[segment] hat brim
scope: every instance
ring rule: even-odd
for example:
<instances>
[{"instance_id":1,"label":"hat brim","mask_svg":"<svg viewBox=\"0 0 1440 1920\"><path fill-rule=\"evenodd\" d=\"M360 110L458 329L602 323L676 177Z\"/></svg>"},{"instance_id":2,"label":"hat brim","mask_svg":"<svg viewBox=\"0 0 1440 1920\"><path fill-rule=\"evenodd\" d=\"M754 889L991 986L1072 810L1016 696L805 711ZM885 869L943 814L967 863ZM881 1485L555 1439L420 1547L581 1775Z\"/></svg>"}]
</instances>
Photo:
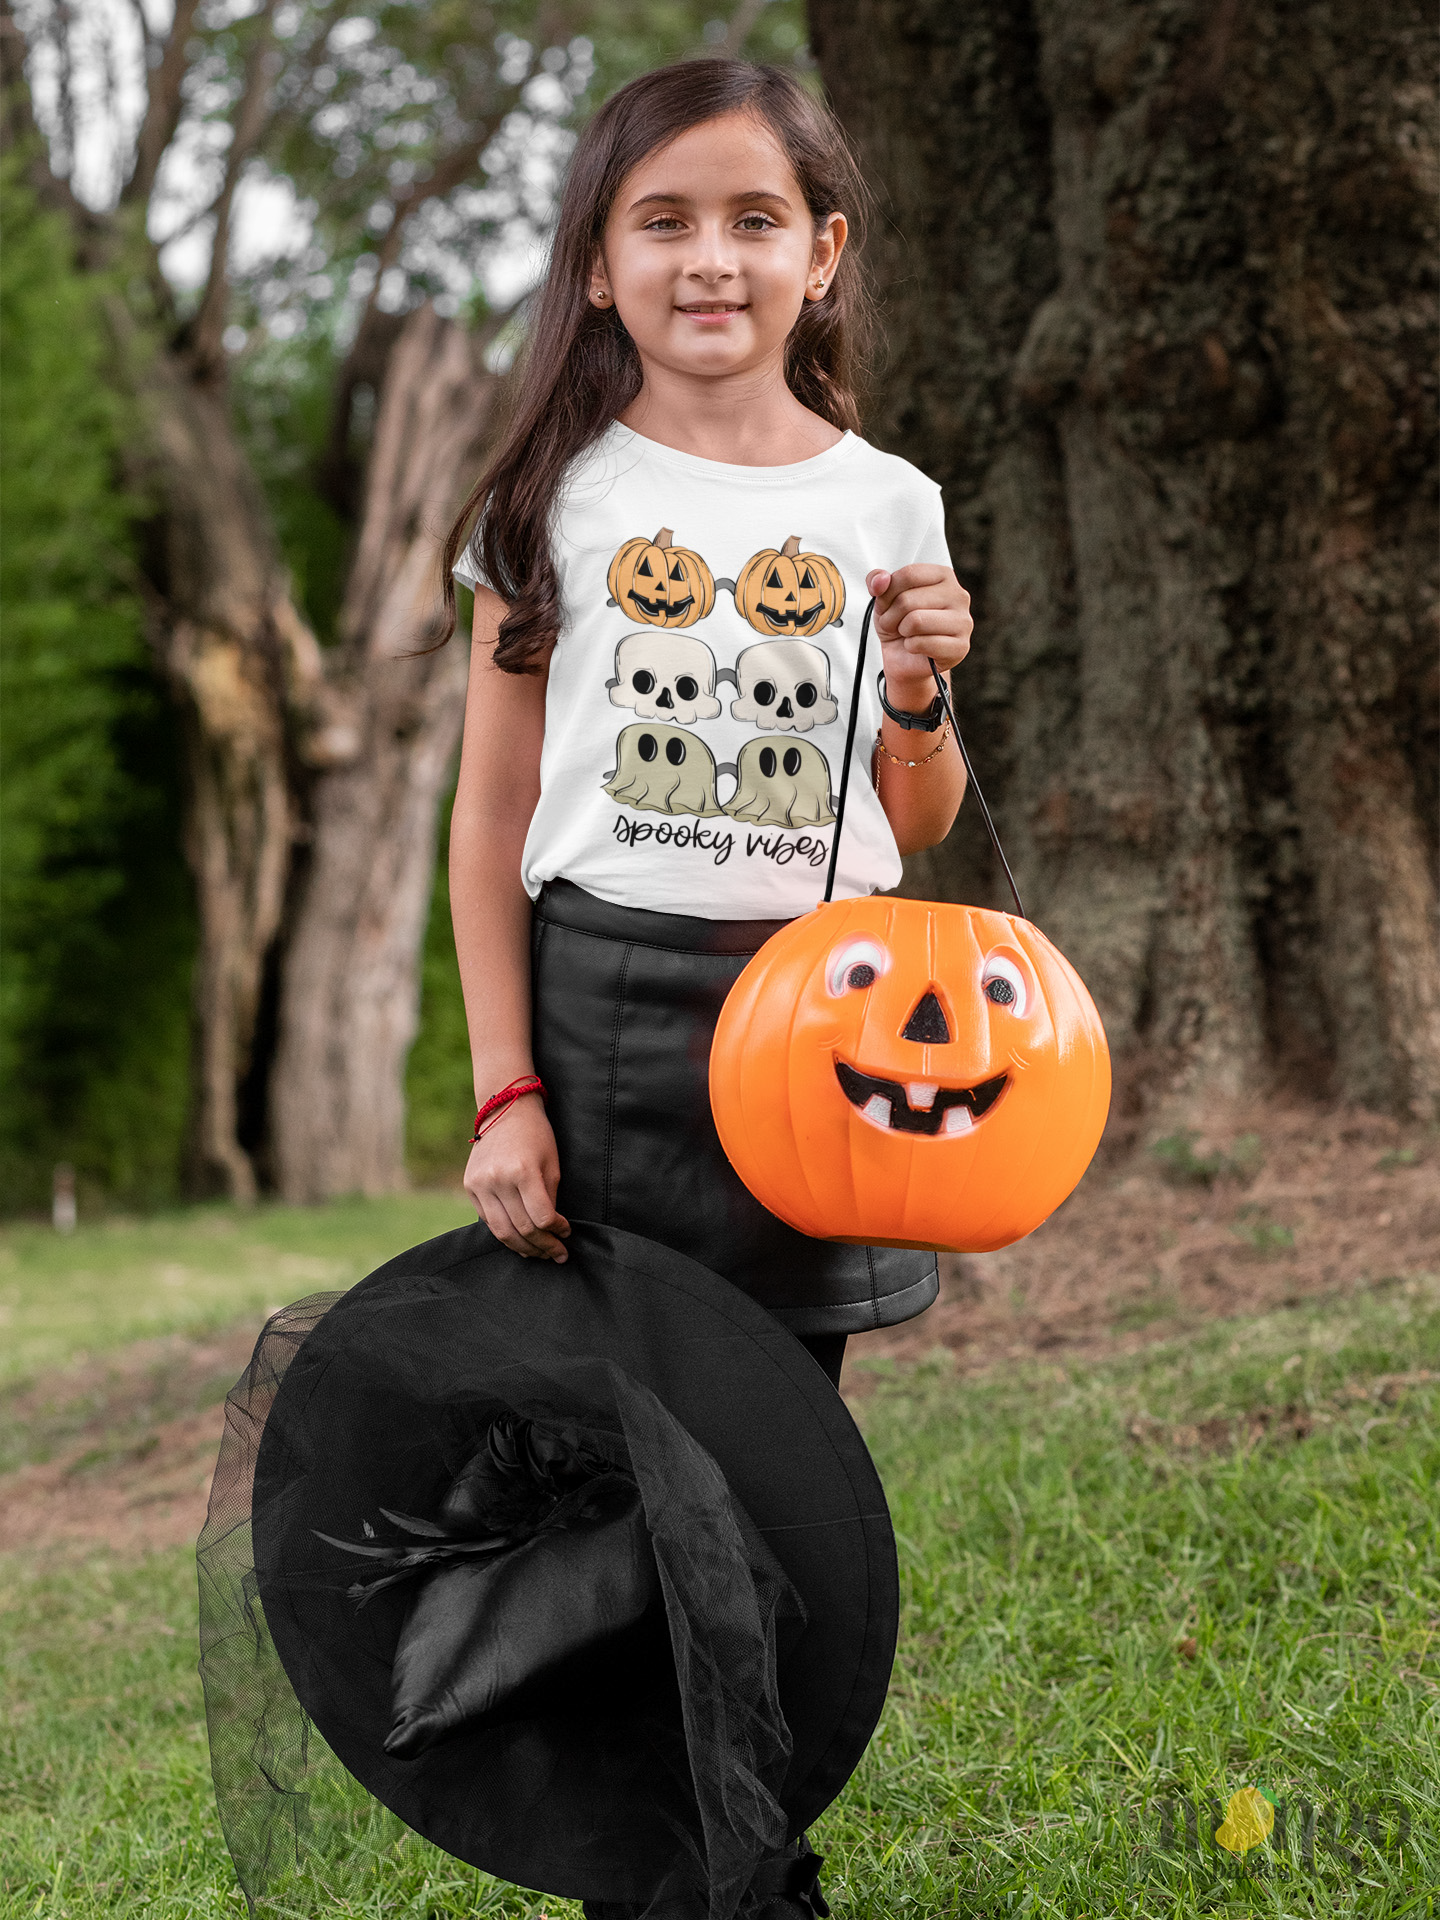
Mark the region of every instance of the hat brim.
<instances>
[{"instance_id":1,"label":"hat brim","mask_svg":"<svg viewBox=\"0 0 1440 1920\"><path fill-rule=\"evenodd\" d=\"M674 1251L618 1229L574 1222L565 1266L520 1258L477 1225L442 1236L391 1261L329 1309L291 1362L267 1420L254 1475L254 1564L267 1625L297 1698L346 1768L379 1800L449 1853L515 1883L574 1898L644 1901L674 1866L687 1810L683 1751L654 1736L676 1682L656 1636L636 1635L625 1656L492 1724L467 1729L408 1761L386 1754L392 1657L410 1594L383 1594L359 1613L343 1595L356 1563L319 1534L354 1540L378 1510L424 1511L417 1501L442 1492L456 1465L435 1442L435 1409L505 1407L510 1380L546 1361L611 1361L649 1390L721 1467L731 1491L799 1594L807 1623L780 1643L778 1692L794 1748L778 1797L796 1835L828 1806L857 1766L883 1705L896 1645L898 1586L893 1533L875 1466L841 1398L799 1341L731 1284Z\"/></svg>"}]
</instances>

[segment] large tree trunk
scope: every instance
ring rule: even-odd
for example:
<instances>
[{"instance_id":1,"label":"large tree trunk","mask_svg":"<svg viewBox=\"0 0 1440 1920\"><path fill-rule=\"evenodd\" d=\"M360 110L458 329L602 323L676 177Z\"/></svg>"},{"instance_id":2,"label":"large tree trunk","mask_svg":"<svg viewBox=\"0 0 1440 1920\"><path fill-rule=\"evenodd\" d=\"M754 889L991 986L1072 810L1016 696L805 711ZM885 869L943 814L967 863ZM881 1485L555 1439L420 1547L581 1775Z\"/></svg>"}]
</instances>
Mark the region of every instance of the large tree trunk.
<instances>
[{"instance_id":1,"label":"large tree trunk","mask_svg":"<svg viewBox=\"0 0 1440 1920\"><path fill-rule=\"evenodd\" d=\"M1279 1080L1420 1116L1440 1112L1440 973L1436 912L1433 23L1412 0L1379 16L1337 0L1248 8L1239 0L1099 0L1081 9L1053 0L810 0L813 40L832 96L892 203L872 251L893 351L877 397L875 435L946 485L955 562L977 605L975 654L956 676L968 737L1028 905L1093 987L1127 1084L1137 1099L1267 1087ZM914 889L1002 902L969 808L950 844L910 867Z\"/></svg>"},{"instance_id":2,"label":"large tree trunk","mask_svg":"<svg viewBox=\"0 0 1440 1920\"><path fill-rule=\"evenodd\" d=\"M404 1063L417 1018L419 954L433 875L437 811L463 716L466 649L462 643L407 659L434 638L439 544L475 461L494 383L465 333L423 307L401 327L384 375L359 545L336 649L323 651L294 605L258 487L235 437L224 398L174 353L151 362L148 401L161 502L152 628L157 650L185 713L190 788L187 845L199 898L191 1184L246 1199L263 1180L293 1198L403 1186Z\"/></svg>"},{"instance_id":3,"label":"large tree trunk","mask_svg":"<svg viewBox=\"0 0 1440 1920\"><path fill-rule=\"evenodd\" d=\"M319 777L312 796L312 833L287 946L272 1099L274 1169L279 1190L292 1201L392 1189L404 1183L404 1065L418 1018L418 959L432 887L438 806L462 725L469 649L458 638L439 650L415 654L434 638L440 545L479 460L494 385L471 339L426 307L410 317L388 359L366 484L361 538L347 588L335 682L346 689L362 749L352 763Z\"/></svg>"}]
</instances>

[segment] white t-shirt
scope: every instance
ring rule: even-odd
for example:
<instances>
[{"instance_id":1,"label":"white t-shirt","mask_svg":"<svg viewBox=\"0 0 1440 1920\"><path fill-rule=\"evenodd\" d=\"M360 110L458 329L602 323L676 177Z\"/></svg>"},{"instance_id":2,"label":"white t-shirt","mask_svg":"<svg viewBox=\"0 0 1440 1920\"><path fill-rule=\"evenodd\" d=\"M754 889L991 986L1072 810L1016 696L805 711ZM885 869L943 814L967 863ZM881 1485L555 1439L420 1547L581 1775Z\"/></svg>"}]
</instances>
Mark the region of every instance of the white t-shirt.
<instances>
[{"instance_id":1,"label":"white t-shirt","mask_svg":"<svg viewBox=\"0 0 1440 1920\"><path fill-rule=\"evenodd\" d=\"M554 539L563 621L550 661L539 800L523 850L523 880L533 898L547 879L563 877L610 903L717 919L783 918L803 913L823 898L868 572L918 561L949 565L939 488L913 466L851 434L810 460L779 467L734 466L663 447L616 423L576 461L561 491ZM902 872L894 838L869 777L879 709L880 644L872 625L835 887L837 899L892 887ZM469 552L454 571L469 586L482 578Z\"/></svg>"}]
</instances>

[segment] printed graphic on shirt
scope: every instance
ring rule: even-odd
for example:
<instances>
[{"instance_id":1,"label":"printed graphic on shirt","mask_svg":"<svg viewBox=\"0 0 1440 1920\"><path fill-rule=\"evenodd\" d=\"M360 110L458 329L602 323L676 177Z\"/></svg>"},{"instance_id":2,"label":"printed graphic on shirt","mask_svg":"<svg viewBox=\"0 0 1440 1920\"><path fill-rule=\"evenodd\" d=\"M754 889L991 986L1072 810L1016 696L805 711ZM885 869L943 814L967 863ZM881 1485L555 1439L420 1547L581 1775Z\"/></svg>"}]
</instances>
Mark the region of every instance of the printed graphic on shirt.
<instances>
[{"instance_id":1,"label":"printed graphic on shirt","mask_svg":"<svg viewBox=\"0 0 1440 1920\"><path fill-rule=\"evenodd\" d=\"M722 703L715 697L716 667L711 649L695 635L646 631L629 635L616 646L615 677L609 684L609 699L617 707L633 709L638 718L671 720L685 725L719 716Z\"/></svg>"},{"instance_id":2,"label":"printed graphic on shirt","mask_svg":"<svg viewBox=\"0 0 1440 1920\"><path fill-rule=\"evenodd\" d=\"M768 826L803 827L826 825L834 820L828 760L811 741L771 742L751 740L740 751L736 773L738 786L723 810L735 819Z\"/></svg>"},{"instance_id":3,"label":"printed graphic on shirt","mask_svg":"<svg viewBox=\"0 0 1440 1920\"><path fill-rule=\"evenodd\" d=\"M779 550L767 549L755 554L743 568L733 588L737 610L755 630L765 635L815 633L833 622L839 624L845 603L845 589L839 568L823 555L801 552L799 536L791 535Z\"/></svg>"},{"instance_id":4,"label":"printed graphic on shirt","mask_svg":"<svg viewBox=\"0 0 1440 1920\"><path fill-rule=\"evenodd\" d=\"M654 722L627 725L617 738L615 771L605 777L604 790L619 803L641 810L672 814L683 813L708 817L722 813L716 793L716 764L708 748L698 737L678 727Z\"/></svg>"},{"instance_id":5,"label":"printed graphic on shirt","mask_svg":"<svg viewBox=\"0 0 1440 1920\"><path fill-rule=\"evenodd\" d=\"M777 640L754 644L740 653L734 674L739 697L730 703L731 717L770 731L809 732L813 727L834 722L839 708L830 693L829 658L821 648L806 641Z\"/></svg>"},{"instance_id":6,"label":"printed graphic on shirt","mask_svg":"<svg viewBox=\"0 0 1440 1920\"><path fill-rule=\"evenodd\" d=\"M672 529L661 528L652 540L639 535L623 542L610 564L606 577L611 601L631 617L653 626L681 628L693 625L713 609L716 587L710 569L698 553L675 545Z\"/></svg>"}]
</instances>

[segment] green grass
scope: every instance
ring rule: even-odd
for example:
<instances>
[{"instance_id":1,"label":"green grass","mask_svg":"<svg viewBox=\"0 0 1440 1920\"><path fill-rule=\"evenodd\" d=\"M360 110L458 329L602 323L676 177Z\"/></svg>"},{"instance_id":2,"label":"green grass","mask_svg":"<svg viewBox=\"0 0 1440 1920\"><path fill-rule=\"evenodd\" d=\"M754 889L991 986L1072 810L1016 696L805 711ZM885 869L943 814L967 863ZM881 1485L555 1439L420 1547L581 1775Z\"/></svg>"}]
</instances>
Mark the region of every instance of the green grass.
<instances>
[{"instance_id":1,"label":"green grass","mask_svg":"<svg viewBox=\"0 0 1440 1920\"><path fill-rule=\"evenodd\" d=\"M1185 1920L1196 1914L1432 1916L1440 1903L1440 1447L1435 1422L1440 1370L1440 1282L1423 1282L1240 1322L1103 1367L1010 1369L982 1381L956 1381L945 1362L882 1378L861 1413L895 1512L903 1582L901 1653L885 1716L857 1777L814 1833L837 1916L1028 1916ZM62 1567L0 1562L0 1670L7 1708L0 1734L0 1916L240 1915L210 1796L195 1664L193 1566L179 1551L128 1569L103 1557ZM371 1819L341 1877L284 1902L285 1914L575 1919L579 1909L498 1887L407 1834L387 1817ZM1257 1781L1289 1814L1289 1845L1243 1855L1162 1843L1161 1802L1188 1793L1205 1806ZM1336 1840L1333 1818L1354 1797L1365 1813L1384 1794L1410 1825ZM1300 1801L1320 1808L1319 1833L1304 1857Z\"/></svg>"},{"instance_id":2,"label":"green grass","mask_svg":"<svg viewBox=\"0 0 1440 1920\"><path fill-rule=\"evenodd\" d=\"M102 1355L134 1341L165 1334L207 1332L313 1292L347 1287L405 1247L474 1219L474 1210L460 1193L418 1192L369 1200L358 1198L313 1208L262 1205L249 1210L219 1204L81 1226L68 1236L36 1223L0 1226L0 1387L10 1386L85 1355Z\"/></svg>"}]
</instances>

